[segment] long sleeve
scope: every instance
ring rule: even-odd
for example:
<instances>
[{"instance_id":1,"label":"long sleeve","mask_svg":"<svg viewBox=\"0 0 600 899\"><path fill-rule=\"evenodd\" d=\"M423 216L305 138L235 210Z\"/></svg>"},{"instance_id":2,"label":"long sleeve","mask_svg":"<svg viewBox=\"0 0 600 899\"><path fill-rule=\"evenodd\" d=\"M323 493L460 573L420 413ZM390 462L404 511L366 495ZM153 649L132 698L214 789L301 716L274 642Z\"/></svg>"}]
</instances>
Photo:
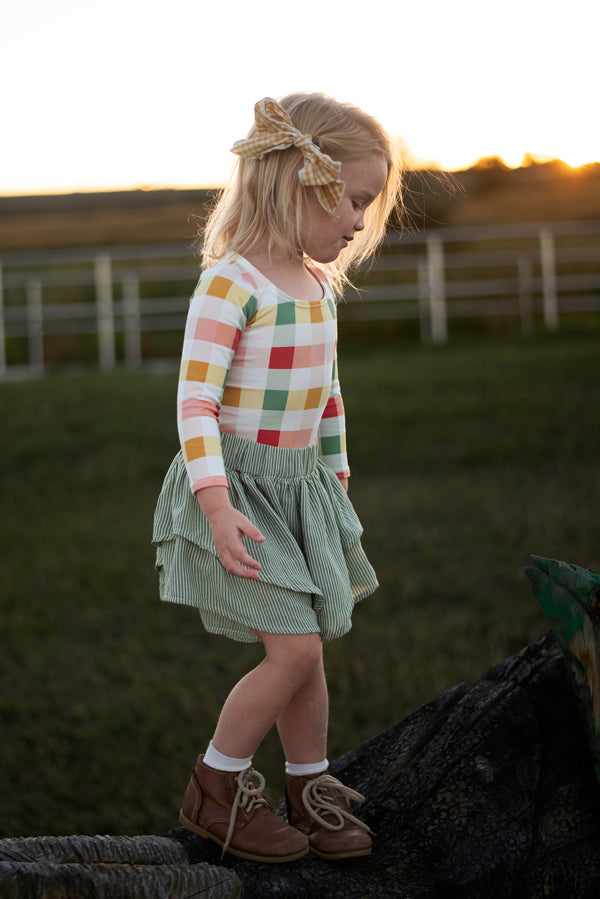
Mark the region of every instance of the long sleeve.
<instances>
[{"instance_id":1,"label":"long sleeve","mask_svg":"<svg viewBox=\"0 0 600 899\"><path fill-rule=\"evenodd\" d=\"M345 415L338 374L336 355L333 366L331 391L322 416L319 429L319 454L325 463L335 471L339 478L344 478L350 476L346 447L346 434Z\"/></svg>"},{"instance_id":2,"label":"long sleeve","mask_svg":"<svg viewBox=\"0 0 600 899\"><path fill-rule=\"evenodd\" d=\"M180 441L192 492L206 486L228 484L222 457L219 427L219 414L224 387L234 354L247 321L248 307L252 307L252 296L240 286L219 276L201 280L191 300L185 331L177 399L177 418Z\"/></svg>"}]
</instances>

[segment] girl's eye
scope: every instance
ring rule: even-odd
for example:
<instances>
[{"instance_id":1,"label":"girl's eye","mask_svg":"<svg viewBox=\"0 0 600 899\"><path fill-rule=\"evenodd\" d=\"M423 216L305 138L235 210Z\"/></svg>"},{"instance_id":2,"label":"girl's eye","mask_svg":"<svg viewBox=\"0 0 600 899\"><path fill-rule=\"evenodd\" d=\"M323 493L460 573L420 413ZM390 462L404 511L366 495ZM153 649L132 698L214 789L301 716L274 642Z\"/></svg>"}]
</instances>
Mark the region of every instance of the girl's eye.
<instances>
[{"instance_id":1,"label":"girl's eye","mask_svg":"<svg viewBox=\"0 0 600 899\"><path fill-rule=\"evenodd\" d=\"M357 201L353 201L353 207L355 211L362 211L362 204Z\"/></svg>"}]
</instances>

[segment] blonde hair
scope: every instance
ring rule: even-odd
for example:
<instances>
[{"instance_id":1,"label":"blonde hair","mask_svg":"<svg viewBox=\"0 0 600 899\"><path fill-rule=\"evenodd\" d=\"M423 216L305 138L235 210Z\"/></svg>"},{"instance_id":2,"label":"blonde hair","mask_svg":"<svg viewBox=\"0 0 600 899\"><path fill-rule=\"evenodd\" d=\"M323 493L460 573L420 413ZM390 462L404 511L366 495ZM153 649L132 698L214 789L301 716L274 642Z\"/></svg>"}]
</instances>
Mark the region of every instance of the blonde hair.
<instances>
[{"instance_id":1,"label":"blonde hair","mask_svg":"<svg viewBox=\"0 0 600 899\"><path fill-rule=\"evenodd\" d=\"M210 214L199 242L204 265L212 265L230 250L243 255L266 238L269 252L280 251L291 257L303 254L299 235L306 191L313 190L300 184L298 173L303 164L303 155L297 147L291 147L281 151L272 151L260 159L238 158L229 181ZM278 100L290 117L295 128L310 135L322 152L340 162L379 154L387 163L387 179L382 191L366 211L364 228L335 261L324 267L335 292L339 293L348 282L347 271L372 256L383 237L390 213L401 209L401 170L400 155L386 132L377 120L351 104L342 103L321 93L294 93ZM255 136L254 124L247 137Z\"/></svg>"}]
</instances>

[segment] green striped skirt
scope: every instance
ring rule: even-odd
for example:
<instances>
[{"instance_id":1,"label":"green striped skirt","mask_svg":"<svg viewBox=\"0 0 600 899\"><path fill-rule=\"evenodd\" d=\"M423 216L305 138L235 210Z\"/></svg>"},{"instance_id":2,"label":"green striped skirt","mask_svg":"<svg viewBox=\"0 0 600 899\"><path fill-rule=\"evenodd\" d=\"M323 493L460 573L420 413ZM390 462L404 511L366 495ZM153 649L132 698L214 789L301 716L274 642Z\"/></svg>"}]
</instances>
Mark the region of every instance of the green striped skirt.
<instances>
[{"instance_id":1,"label":"green striped skirt","mask_svg":"<svg viewBox=\"0 0 600 899\"><path fill-rule=\"evenodd\" d=\"M258 544L243 537L248 552L261 564L259 579L244 579L226 572L217 557L209 525L191 491L181 452L174 458L165 478L155 512L153 542L156 546L161 600L198 607L205 629L246 643L258 640L251 629L280 634L320 633L322 640L335 639L350 630L353 606L377 588L376 576L360 544L362 526L336 474L318 457L316 445L299 449L276 448L222 432L222 452L229 482L230 502L260 529L266 540Z\"/></svg>"}]
</instances>

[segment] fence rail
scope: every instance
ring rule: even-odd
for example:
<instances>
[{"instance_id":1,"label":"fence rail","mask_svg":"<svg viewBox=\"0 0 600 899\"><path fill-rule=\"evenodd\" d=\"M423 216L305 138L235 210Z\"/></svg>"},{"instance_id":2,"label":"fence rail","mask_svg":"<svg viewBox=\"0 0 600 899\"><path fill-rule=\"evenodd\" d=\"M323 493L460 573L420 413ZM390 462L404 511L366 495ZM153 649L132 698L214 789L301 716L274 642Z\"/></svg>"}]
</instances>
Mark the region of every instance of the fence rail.
<instances>
[{"instance_id":1,"label":"fence rail","mask_svg":"<svg viewBox=\"0 0 600 899\"><path fill-rule=\"evenodd\" d=\"M373 267L357 274L358 289L349 290L340 306L341 321L415 320L423 342L446 343L454 319L500 317L514 318L523 334L532 334L539 321L545 330L557 330L560 320L572 313L600 313L600 221L476 228L435 229L418 234L390 235ZM172 334L172 350L162 350L163 357L176 358L190 297L200 269L190 247L179 243L129 247L10 253L0 257L0 378L19 372L42 373L47 366L69 361L92 362L107 371L119 363L134 368L161 357L152 335ZM65 350L65 344L78 338L80 349ZM84 356L78 358L83 338L88 338Z\"/></svg>"}]
</instances>

